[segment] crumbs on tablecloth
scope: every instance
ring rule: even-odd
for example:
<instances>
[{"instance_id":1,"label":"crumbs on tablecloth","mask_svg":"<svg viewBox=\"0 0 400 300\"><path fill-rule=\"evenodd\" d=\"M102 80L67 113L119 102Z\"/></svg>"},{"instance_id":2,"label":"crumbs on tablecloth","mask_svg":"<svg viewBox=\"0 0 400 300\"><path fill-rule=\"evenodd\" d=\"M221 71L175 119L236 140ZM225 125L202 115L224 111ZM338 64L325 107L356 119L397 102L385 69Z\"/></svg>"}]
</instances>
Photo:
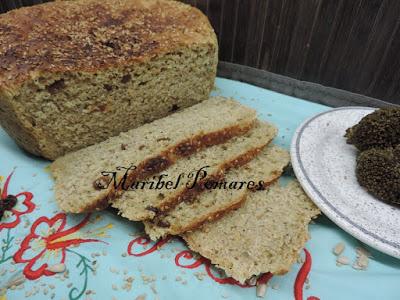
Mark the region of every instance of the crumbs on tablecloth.
<instances>
[{"instance_id":1,"label":"crumbs on tablecloth","mask_svg":"<svg viewBox=\"0 0 400 300\"><path fill-rule=\"evenodd\" d=\"M356 260L352 263L352 268L356 270L365 270L368 268L369 262L369 258L371 258L372 257L370 253L365 249L361 247L357 247L355 248L356 256ZM337 257L336 261L336 265L339 266L350 265L350 259L342 254L345 250L345 246L343 242L341 242L336 244L332 250L333 254Z\"/></svg>"},{"instance_id":2,"label":"crumbs on tablecloth","mask_svg":"<svg viewBox=\"0 0 400 300\"><path fill-rule=\"evenodd\" d=\"M147 295L145 294L143 294L138 296L134 299L137 300L146 300Z\"/></svg>"}]
</instances>

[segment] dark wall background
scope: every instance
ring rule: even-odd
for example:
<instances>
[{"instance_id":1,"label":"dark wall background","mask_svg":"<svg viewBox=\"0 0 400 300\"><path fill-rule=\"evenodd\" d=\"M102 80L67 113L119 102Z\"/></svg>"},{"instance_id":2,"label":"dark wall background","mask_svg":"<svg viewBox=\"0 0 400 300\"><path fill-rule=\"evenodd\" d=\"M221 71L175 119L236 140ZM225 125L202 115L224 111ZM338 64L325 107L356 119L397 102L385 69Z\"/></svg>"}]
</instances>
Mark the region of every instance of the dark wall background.
<instances>
[{"instance_id":1,"label":"dark wall background","mask_svg":"<svg viewBox=\"0 0 400 300\"><path fill-rule=\"evenodd\" d=\"M196 6L209 16L210 20L218 35L220 46L220 60L246 65L302 80L314 82L346 90L400 104L400 0L183 0L183 2ZM0 10L4 11L24 5L45 2L36 0L0 0Z\"/></svg>"},{"instance_id":2,"label":"dark wall background","mask_svg":"<svg viewBox=\"0 0 400 300\"><path fill-rule=\"evenodd\" d=\"M343 89L400 104L400 0L394 0L196 0L184 0L186 2L196 6L208 15L218 35L220 43L220 56L221 60L247 65L303 80Z\"/></svg>"}]
</instances>

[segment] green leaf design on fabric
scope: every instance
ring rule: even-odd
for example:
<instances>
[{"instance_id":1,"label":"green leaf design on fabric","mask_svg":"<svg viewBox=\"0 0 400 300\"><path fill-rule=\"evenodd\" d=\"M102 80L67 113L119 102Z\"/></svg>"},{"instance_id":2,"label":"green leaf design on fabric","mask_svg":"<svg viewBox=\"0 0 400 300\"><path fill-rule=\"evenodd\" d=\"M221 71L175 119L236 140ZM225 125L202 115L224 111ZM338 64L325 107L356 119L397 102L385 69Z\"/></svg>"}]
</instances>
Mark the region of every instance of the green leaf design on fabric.
<instances>
[{"instance_id":1,"label":"green leaf design on fabric","mask_svg":"<svg viewBox=\"0 0 400 300\"><path fill-rule=\"evenodd\" d=\"M80 254L70 249L66 249L66 251L70 252L78 256L80 259L76 266L77 268L81 268L81 273L80 271L79 275L84 277L84 281L83 286L80 290L76 287L72 287L69 293L69 299L72 300L76 300L82 297L86 291L87 288L88 278L90 271L93 273L94 271L90 264L91 264L91 260Z\"/></svg>"},{"instance_id":2,"label":"green leaf design on fabric","mask_svg":"<svg viewBox=\"0 0 400 300\"><path fill-rule=\"evenodd\" d=\"M11 229L8 229L7 231L7 235L5 239L2 239L2 246L0 250L1 254L0 261L0 265L4 263L12 258L12 255L7 256L8 249L9 250L10 250L12 246L12 242L14 239L14 237L11 237L10 234Z\"/></svg>"}]
</instances>

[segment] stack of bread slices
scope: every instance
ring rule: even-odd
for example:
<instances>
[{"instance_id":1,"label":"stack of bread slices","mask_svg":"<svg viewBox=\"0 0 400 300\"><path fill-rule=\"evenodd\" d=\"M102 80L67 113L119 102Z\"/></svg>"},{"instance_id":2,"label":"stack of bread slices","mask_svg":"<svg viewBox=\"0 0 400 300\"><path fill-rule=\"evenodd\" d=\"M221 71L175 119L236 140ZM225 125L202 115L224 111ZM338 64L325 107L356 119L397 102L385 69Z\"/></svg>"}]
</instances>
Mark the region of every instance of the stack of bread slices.
<instances>
[{"instance_id":1,"label":"stack of bread slices","mask_svg":"<svg viewBox=\"0 0 400 300\"><path fill-rule=\"evenodd\" d=\"M318 215L319 211L304 193L298 183L294 181L283 187L277 182L290 160L288 152L271 143L278 131L273 125L257 119L255 111L230 99L215 97L164 118L126 132L95 145L66 155L56 160L50 167L55 180L55 194L60 207L66 212L79 213L103 209L109 206L116 208L122 216L130 220L144 222L146 233L154 240L171 235L179 235L186 241L189 247L220 267L230 276L241 282L265 272L280 274L287 272L296 260L308 237L308 225L311 219ZM161 178L172 183L157 189L150 183Z\"/></svg>"}]
</instances>

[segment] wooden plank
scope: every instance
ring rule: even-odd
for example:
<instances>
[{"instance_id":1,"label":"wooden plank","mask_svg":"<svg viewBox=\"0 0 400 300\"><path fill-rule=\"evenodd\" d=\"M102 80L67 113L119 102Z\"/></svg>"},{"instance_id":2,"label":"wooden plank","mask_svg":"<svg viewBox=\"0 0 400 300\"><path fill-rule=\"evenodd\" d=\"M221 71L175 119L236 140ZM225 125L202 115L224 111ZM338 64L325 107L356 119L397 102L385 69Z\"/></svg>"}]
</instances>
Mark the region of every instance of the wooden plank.
<instances>
[{"instance_id":1,"label":"wooden plank","mask_svg":"<svg viewBox=\"0 0 400 300\"><path fill-rule=\"evenodd\" d=\"M220 37L221 25L221 19L223 16L222 11L223 5L223 1L215 1L212 0L208 1L208 16L218 38Z\"/></svg>"},{"instance_id":2,"label":"wooden plank","mask_svg":"<svg viewBox=\"0 0 400 300\"><path fill-rule=\"evenodd\" d=\"M208 11L208 0L196 0L196 4L197 8L199 8L203 13L207 15Z\"/></svg>"},{"instance_id":3,"label":"wooden plank","mask_svg":"<svg viewBox=\"0 0 400 300\"><path fill-rule=\"evenodd\" d=\"M329 47L326 51L320 66L319 75L319 81L320 83L332 86L337 72L339 68L341 68L340 64L344 49L348 39L351 33L353 25L353 19L357 14L361 6L362 0L356 0L352 1L344 1L343 7L336 16L337 22L332 30L331 40Z\"/></svg>"},{"instance_id":4,"label":"wooden plank","mask_svg":"<svg viewBox=\"0 0 400 300\"><path fill-rule=\"evenodd\" d=\"M313 32L309 39L309 45L306 58L299 77L305 80L314 81L314 82L319 80L319 70L323 57L323 53L328 51L331 44L330 39L330 35L334 33L331 29L335 28L335 24L340 21L338 16L339 16L343 6L343 1L321 0L319 10L316 18Z\"/></svg>"},{"instance_id":5,"label":"wooden plank","mask_svg":"<svg viewBox=\"0 0 400 300\"><path fill-rule=\"evenodd\" d=\"M233 47L233 53L231 61L235 63L241 64L245 64L245 58L247 43L246 43L249 32L249 27L252 22L250 18L251 14L250 15L251 7L255 2L251 4L247 1L238 1L237 12L237 16L235 16L235 22L234 26L235 30L235 37Z\"/></svg>"},{"instance_id":6,"label":"wooden plank","mask_svg":"<svg viewBox=\"0 0 400 300\"><path fill-rule=\"evenodd\" d=\"M258 68L269 70L271 69L272 61L272 56L274 47L277 37L280 33L279 22L280 15L283 7L281 1L269 0L267 6L263 22L264 22L262 39L260 44L258 56Z\"/></svg>"},{"instance_id":7,"label":"wooden plank","mask_svg":"<svg viewBox=\"0 0 400 300\"><path fill-rule=\"evenodd\" d=\"M244 60L244 64L253 67L258 67L258 62L260 49L265 28L266 15L267 11L268 0L254 0L250 6L249 16L252 16L252 20L249 24L248 32L246 42L245 56Z\"/></svg>"},{"instance_id":8,"label":"wooden plank","mask_svg":"<svg viewBox=\"0 0 400 300\"><path fill-rule=\"evenodd\" d=\"M342 55L340 59L339 67L336 71L335 77L332 82L333 85L346 89L350 89L353 87L355 76L354 72L357 70L362 63L362 55L364 52L375 20L382 4L382 0L364 0L358 13L353 19L353 25L346 43L343 47ZM369 76L374 76L370 70ZM369 19L369 23L365 21Z\"/></svg>"},{"instance_id":9,"label":"wooden plank","mask_svg":"<svg viewBox=\"0 0 400 300\"><path fill-rule=\"evenodd\" d=\"M400 104L400 83L399 85L400 79L400 68L398 68L391 81L392 82L391 86L387 91L387 92L383 98L384 99L387 101L394 103Z\"/></svg>"},{"instance_id":10,"label":"wooden plank","mask_svg":"<svg viewBox=\"0 0 400 300\"><path fill-rule=\"evenodd\" d=\"M17 8L18 8L16 1L10 0L6 0L4 3L4 9L7 11Z\"/></svg>"},{"instance_id":11,"label":"wooden plank","mask_svg":"<svg viewBox=\"0 0 400 300\"><path fill-rule=\"evenodd\" d=\"M269 66L269 70L276 73L281 74L285 74L286 63L288 59L290 48L290 43L292 39L293 34L295 25L295 21L299 12L300 1L286 0L282 0L282 8L279 19L279 33L274 44L272 55L271 63Z\"/></svg>"},{"instance_id":12,"label":"wooden plank","mask_svg":"<svg viewBox=\"0 0 400 300\"><path fill-rule=\"evenodd\" d=\"M400 26L396 26L396 30L393 34L393 38L391 42L387 44L386 54L380 66L377 70L376 77L372 83L370 87L370 93L378 98L382 99L386 99L386 96L395 97L396 95L390 94L390 90L396 90L396 86L398 86L399 82L395 80L398 72L400 68ZM399 103L399 95L397 95L397 99L397 103ZM391 86L395 85L395 87Z\"/></svg>"},{"instance_id":13,"label":"wooden plank","mask_svg":"<svg viewBox=\"0 0 400 300\"><path fill-rule=\"evenodd\" d=\"M196 6L196 0L183 0L181 1L192 6Z\"/></svg>"},{"instance_id":14,"label":"wooden plank","mask_svg":"<svg viewBox=\"0 0 400 300\"><path fill-rule=\"evenodd\" d=\"M220 48L220 60L242 64L260 68L280 74L360 93L370 96L398 102L400 98L400 44L400 1L395 0L249 0L180 0L197 7L207 14L218 36ZM50 0L0 0L0 11L4 11Z\"/></svg>"},{"instance_id":15,"label":"wooden plank","mask_svg":"<svg viewBox=\"0 0 400 300\"><path fill-rule=\"evenodd\" d=\"M310 37L311 37L315 29L315 22L318 16L318 12L322 2L313 0L305 0L300 2L297 16L292 34L292 37L290 42L288 59L287 60L284 75L296 78L301 77L302 70L308 53Z\"/></svg>"},{"instance_id":16,"label":"wooden plank","mask_svg":"<svg viewBox=\"0 0 400 300\"><path fill-rule=\"evenodd\" d=\"M353 71L359 76L353 82L353 88L364 93L371 93L377 79L377 77L381 72L382 65L388 51L388 46L393 39L399 39L400 37L395 35L399 25L400 5L400 1L394 1L388 0L383 3L379 13L375 21L369 37L369 41L365 48L365 51L362 56L362 63L357 70Z\"/></svg>"},{"instance_id":17,"label":"wooden plank","mask_svg":"<svg viewBox=\"0 0 400 300\"><path fill-rule=\"evenodd\" d=\"M21 0L20 3L21 1L21 6L30 6L35 4L39 4L38 3L36 3L40 1L30 0Z\"/></svg>"},{"instance_id":18,"label":"wooden plank","mask_svg":"<svg viewBox=\"0 0 400 300\"><path fill-rule=\"evenodd\" d=\"M223 10L224 16L222 22L220 37L220 42L219 46L220 50L220 60L227 61L231 62L232 60L233 49L235 36L235 32L236 16L238 4L239 0L226 0L224 3L224 12Z\"/></svg>"}]
</instances>

